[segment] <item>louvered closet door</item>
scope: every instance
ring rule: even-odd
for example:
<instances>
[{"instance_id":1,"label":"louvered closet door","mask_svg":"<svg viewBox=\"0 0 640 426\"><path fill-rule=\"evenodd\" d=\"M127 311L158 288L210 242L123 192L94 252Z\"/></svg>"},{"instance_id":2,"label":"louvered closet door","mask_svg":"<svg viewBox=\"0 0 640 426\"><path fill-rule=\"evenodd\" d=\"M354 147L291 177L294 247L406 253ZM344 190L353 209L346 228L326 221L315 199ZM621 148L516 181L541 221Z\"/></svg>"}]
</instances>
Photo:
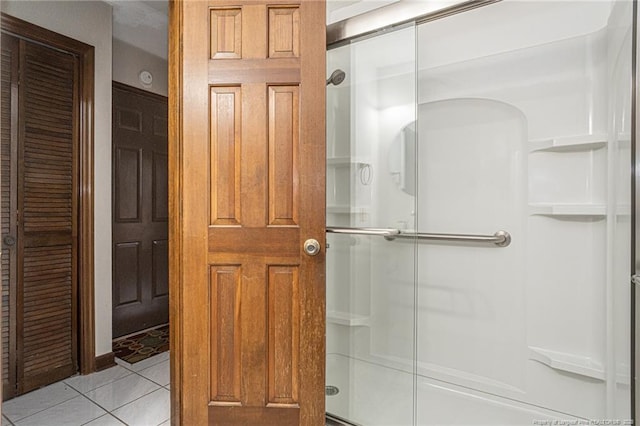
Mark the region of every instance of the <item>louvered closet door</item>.
<instances>
[{"instance_id":1,"label":"louvered closet door","mask_svg":"<svg viewBox=\"0 0 640 426\"><path fill-rule=\"evenodd\" d=\"M25 391L70 375L77 370L76 269L77 230L76 209L76 161L74 157L75 124L74 113L76 62L73 56L23 41L21 100L23 117L19 164L24 165L19 174L19 204L22 210L22 219L19 225L18 244L22 254L18 272L22 279L18 286L18 324L23 329L17 340L19 353L18 380Z\"/></svg>"},{"instance_id":2,"label":"louvered closet door","mask_svg":"<svg viewBox=\"0 0 640 426\"><path fill-rule=\"evenodd\" d=\"M2 122L3 175L2 192L3 237L6 249L6 235L16 239L16 243L8 252L8 258L2 262L16 267L6 273L3 264L3 297L6 289L9 296L9 312L2 314L9 317L9 329L3 328L3 337L9 350L4 356L9 359L8 369L3 371L5 382L19 394L72 375L77 371L77 255L77 242L76 123L74 104L77 97L77 63L73 56L36 44L21 40L11 45L18 47L18 55L6 55L3 47L3 109L8 107L15 122ZM19 84L7 96L5 88L14 75L5 74L4 61L19 58ZM4 155L14 141L16 156L7 162ZM13 139L4 137L4 126L11 126ZM11 384L13 371L12 356L15 357L15 385ZM4 179L6 173L14 177L6 187ZM15 299L15 308L12 312L11 297ZM10 221L4 222L6 212Z\"/></svg>"}]
</instances>

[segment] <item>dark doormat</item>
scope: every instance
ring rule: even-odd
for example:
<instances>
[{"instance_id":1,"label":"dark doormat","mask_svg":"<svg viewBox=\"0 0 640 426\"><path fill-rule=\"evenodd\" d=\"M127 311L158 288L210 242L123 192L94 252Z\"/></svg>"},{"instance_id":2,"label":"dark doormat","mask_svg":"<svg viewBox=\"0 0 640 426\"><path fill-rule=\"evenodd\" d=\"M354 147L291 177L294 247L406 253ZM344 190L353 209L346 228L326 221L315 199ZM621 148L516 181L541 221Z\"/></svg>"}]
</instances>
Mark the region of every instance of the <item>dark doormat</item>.
<instances>
[{"instance_id":1,"label":"dark doormat","mask_svg":"<svg viewBox=\"0 0 640 426\"><path fill-rule=\"evenodd\" d=\"M163 352L169 350L169 324L156 328L135 335L122 338L113 341L113 351L116 357L121 359L131 364L141 361L152 356Z\"/></svg>"}]
</instances>

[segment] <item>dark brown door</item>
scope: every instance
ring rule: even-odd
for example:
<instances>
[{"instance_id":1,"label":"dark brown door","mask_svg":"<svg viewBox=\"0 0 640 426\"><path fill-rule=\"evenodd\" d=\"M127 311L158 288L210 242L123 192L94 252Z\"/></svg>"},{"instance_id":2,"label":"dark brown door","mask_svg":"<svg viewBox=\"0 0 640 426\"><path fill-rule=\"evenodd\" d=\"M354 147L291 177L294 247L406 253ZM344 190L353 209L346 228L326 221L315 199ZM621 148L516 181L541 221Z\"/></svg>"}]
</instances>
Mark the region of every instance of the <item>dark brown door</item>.
<instances>
[{"instance_id":1,"label":"dark brown door","mask_svg":"<svg viewBox=\"0 0 640 426\"><path fill-rule=\"evenodd\" d=\"M77 298L78 164L77 155L78 133L78 61L75 56L2 33L2 195L3 375L4 399L14 396L69 376L77 372Z\"/></svg>"},{"instance_id":2,"label":"dark brown door","mask_svg":"<svg viewBox=\"0 0 640 426\"><path fill-rule=\"evenodd\" d=\"M113 336L118 337L168 322L168 269L167 114L167 98L115 83L113 89L113 278Z\"/></svg>"},{"instance_id":3,"label":"dark brown door","mask_svg":"<svg viewBox=\"0 0 640 426\"><path fill-rule=\"evenodd\" d=\"M289 425L318 426L324 424L325 304L325 118L325 1L235 1L213 0L206 2L179 1L172 4L171 65L171 185L172 379L173 417L182 425ZM307 239L317 239L320 248L316 256L306 255L302 248Z\"/></svg>"}]
</instances>

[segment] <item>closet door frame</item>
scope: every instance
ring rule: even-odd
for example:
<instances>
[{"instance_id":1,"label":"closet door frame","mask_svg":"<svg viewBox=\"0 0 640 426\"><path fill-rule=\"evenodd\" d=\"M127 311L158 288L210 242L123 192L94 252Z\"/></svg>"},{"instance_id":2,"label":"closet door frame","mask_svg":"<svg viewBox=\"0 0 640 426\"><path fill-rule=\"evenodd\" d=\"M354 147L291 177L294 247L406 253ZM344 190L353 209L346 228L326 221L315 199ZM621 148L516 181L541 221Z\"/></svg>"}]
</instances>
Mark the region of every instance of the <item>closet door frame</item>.
<instances>
[{"instance_id":1,"label":"closet door frame","mask_svg":"<svg viewBox=\"0 0 640 426\"><path fill-rule=\"evenodd\" d=\"M96 370L95 346L94 279L94 131L94 47L27 22L6 14L2 13L0 19L2 33L6 33L21 39L25 39L67 52L76 56L79 64L78 80L79 86L79 98L77 107L78 121L78 191L76 195L78 203L78 271L78 354L79 370L81 374L88 374Z\"/></svg>"}]
</instances>

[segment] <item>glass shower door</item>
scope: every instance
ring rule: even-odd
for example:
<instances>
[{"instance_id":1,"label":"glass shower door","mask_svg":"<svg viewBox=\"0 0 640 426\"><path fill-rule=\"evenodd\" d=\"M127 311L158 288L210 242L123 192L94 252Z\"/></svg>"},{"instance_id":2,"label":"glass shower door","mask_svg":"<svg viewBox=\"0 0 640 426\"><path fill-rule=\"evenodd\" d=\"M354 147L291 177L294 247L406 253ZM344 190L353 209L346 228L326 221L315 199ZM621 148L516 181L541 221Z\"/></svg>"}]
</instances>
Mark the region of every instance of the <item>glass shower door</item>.
<instances>
[{"instance_id":1,"label":"glass shower door","mask_svg":"<svg viewBox=\"0 0 640 426\"><path fill-rule=\"evenodd\" d=\"M414 422L415 338L415 246L411 240L387 241L384 234L416 229L415 162L410 153L415 143L416 96L415 83L415 25L330 50L327 59L327 77L332 76L327 87L327 297L327 387L326 408L328 415L361 425L409 425Z\"/></svg>"},{"instance_id":2,"label":"glass shower door","mask_svg":"<svg viewBox=\"0 0 640 426\"><path fill-rule=\"evenodd\" d=\"M420 232L446 232L466 234L490 234L501 229L509 232L513 240L508 247L462 244L418 244L417 353L417 425L458 425L595 424L584 419L593 419L603 424L623 424L630 415L629 325L630 217L630 124L632 2L628 1L504 1L418 26L418 214L417 227Z\"/></svg>"},{"instance_id":3,"label":"glass shower door","mask_svg":"<svg viewBox=\"0 0 640 426\"><path fill-rule=\"evenodd\" d=\"M360 425L503 425L558 424L630 424L630 397L631 143L632 2L627 0L541 1L504 0L456 14L424 17L420 24L382 32L328 51L327 121L327 228L327 413Z\"/></svg>"}]
</instances>

